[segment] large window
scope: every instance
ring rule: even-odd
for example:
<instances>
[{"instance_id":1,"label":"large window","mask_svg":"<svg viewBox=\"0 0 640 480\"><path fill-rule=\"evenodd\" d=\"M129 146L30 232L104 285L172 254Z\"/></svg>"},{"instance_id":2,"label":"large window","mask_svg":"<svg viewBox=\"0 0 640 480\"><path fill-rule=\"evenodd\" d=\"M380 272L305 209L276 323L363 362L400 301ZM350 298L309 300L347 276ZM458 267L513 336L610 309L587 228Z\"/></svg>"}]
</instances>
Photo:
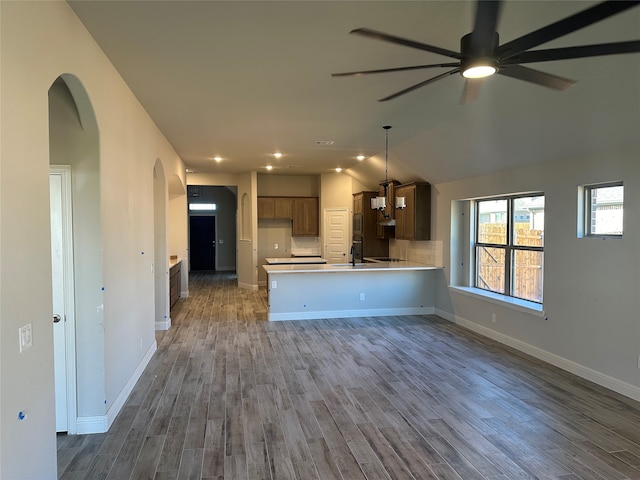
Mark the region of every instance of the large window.
<instances>
[{"instance_id":1,"label":"large window","mask_svg":"<svg viewBox=\"0 0 640 480\"><path fill-rule=\"evenodd\" d=\"M584 187L585 215L585 226L584 230L587 236L622 236L623 232L623 206L624 188L621 182L593 185Z\"/></svg>"},{"instance_id":2,"label":"large window","mask_svg":"<svg viewBox=\"0 0 640 480\"><path fill-rule=\"evenodd\" d=\"M535 302L542 303L543 293L544 208L544 194L523 196L513 196L479 200L475 201L475 287Z\"/></svg>"}]
</instances>

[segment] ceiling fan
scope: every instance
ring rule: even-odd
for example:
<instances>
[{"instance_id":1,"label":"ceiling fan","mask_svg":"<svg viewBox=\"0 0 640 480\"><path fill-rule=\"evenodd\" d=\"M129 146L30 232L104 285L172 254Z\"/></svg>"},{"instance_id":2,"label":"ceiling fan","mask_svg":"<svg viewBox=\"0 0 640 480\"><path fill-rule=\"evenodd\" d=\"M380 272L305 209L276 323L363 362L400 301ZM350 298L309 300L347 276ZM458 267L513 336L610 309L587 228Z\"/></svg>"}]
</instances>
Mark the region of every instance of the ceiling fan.
<instances>
[{"instance_id":1,"label":"ceiling fan","mask_svg":"<svg viewBox=\"0 0 640 480\"><path fill-rule=\"evenodd\" d=\"M358 28L349 33L418 49L452 58L454 62L331 74L338 77L437 68L448 68L452 69L378 100L387 101L459 72L466 79L462 100L464 105L477 99L483 78L495 73L526 81L557 90L564 90L576 81L520 65L521 64L607 55L640 52L640 40L538 50L530 49L583 28L638 5L640 1L605 1L501 45L496 28L502 2L497 0L478 0L473 31L460 39L460 52L457 52L366 28Z\"/></svg>"}]
</instances>

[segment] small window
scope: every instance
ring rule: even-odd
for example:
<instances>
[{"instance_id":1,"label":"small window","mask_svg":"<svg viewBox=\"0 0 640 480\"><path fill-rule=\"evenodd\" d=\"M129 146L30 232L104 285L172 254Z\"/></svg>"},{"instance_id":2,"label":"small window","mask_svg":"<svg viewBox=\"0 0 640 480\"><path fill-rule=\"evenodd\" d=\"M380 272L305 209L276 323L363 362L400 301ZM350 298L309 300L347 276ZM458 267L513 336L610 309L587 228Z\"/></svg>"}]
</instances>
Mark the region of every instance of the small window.
<instances>
[{"instance_id":1,"label":"small window","mask_svg":"<svg viewBox=\"0 0 640 480\"><path fill-rule=\"evenodd\" d=\"M585 218L585 223L584 232L589 236L622 236L623 232L623 206L624 188L622 182L584 186Z\"/></svg>"},{"instance_id":2,"label":"small window","mask_svg":"<svg viewBox=\"0 0 640 480\"><path fill-rule=\"evenodd\" d=\"M192 203L189 203L189 210L192 211L215 211L216 209L216 204L193 203Z\"/></svg>"}]
</instances>

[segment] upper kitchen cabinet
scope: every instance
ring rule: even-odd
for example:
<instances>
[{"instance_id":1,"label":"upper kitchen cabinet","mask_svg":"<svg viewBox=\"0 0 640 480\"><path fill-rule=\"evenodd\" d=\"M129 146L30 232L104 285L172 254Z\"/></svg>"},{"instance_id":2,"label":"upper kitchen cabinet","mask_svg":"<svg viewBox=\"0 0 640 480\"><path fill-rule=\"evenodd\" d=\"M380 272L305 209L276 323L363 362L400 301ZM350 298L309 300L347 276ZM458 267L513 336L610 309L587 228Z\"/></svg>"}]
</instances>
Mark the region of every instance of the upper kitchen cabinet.
<instances>
[{"instance_id":1,"label":"upper kitchen cabinet","mask_svg":"<svg viewBox=\"0 0 640 480\"><path fill-rule=\"evenodd\" d=\"M431 195L430 184L417 182L408 184L397 186L395 190L395 198L399 200L394 202L394 207L404 199L404 208L395 208L395 238L409 240L430 240L431 206Z\"/></svg>"},{"instance_id":2,"label":"upper kitchen cabinet","mask_svg":"<svg viewBox=\"0 0 640 480\"><path fill-rule=\"evenodd\" d=\"M258 214L258 218L271 219L293 219L293 197L258 197L257 200Z\"/></svg>"},{"instance_id":3,"label":"upper kitchen cabinet","mask_svg":"<svg viewBox=\"0 0 640 480\"><path fill-rule=\"evenodd\" d=\"M293 213L292 236L319 236L319 201L318 197L293 197Z\"/></svg>"}]
</instances>

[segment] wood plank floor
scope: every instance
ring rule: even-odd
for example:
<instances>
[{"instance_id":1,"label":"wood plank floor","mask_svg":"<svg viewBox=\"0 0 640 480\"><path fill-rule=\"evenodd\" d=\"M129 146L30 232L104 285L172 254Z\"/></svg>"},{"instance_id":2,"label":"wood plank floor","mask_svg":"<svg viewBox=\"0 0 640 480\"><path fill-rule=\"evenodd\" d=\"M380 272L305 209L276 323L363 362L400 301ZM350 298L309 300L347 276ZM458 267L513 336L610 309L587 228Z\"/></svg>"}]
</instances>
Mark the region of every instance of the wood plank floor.
<instances>
[{"instance_id":1,"label":"wood plank floor","mask_svg":"<svg viewBox=\"0 0 640 480\"><path fill-rule=\"evenodd\" d=\"M606 480L640 479L640 404L433 316L421 316L266 322L265 293L237 289L233 274L192 274L189 299L181 299L173 313L174 324L168 332L158 332L158 349L108 434L58 437L58 477L65 480L184 479L354 480L359 479L505 479Z\"/></svg>"}]
</instances>

